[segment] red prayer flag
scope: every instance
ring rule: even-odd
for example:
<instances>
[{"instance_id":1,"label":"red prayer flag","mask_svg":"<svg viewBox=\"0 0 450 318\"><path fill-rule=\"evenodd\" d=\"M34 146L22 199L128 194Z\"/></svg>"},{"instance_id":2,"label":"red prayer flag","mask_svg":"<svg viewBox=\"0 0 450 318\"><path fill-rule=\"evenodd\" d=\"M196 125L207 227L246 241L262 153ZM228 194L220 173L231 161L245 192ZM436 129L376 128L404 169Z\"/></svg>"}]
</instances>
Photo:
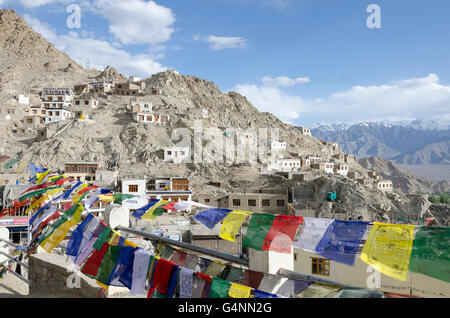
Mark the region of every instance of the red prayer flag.
<instances>
[{"instance_id":1,"label":"red prayer flag","mask_svg":"<svg viewBox=\"0 0 450 318\"><path fill-rule=\"evenodd\" d=\"M264 277L264 274L260 272L250 271L252 270L246 270L244 276L242 285L248 286L252 288L257 289L258 288L261 281Z\"/></svg>"},{"instance_id":2,"label":"red prayer flag","mask_svg":"<svg viewBox=\"0 0 450 318\"><path fill-rule=\"evenodd\" d=\"M164 205L160 206L163 208L167 210L177 210L174 207L174 205L178 203L179 202L171 202L171 203Z\"/></svg>"},{"instance_id":3,"label":"red prayer flag","mask_svg":"<svg viewBox=\"0 0 450 318\"><path fill-rule=\"evenodd\" d=\"M92 187L88 187L83 189L78 192L79 195L81 195L88 191L98 188L98 186L90 186Z\"/></svg>"},{"instance_id":4,"label":"red prayer flag","mask_svg":"<svg viewBox=\"0 0 450 318\"><path fill-rule=\"evenodd\" d=\"M212 283L212 277L209 276L199 272L196 272L197 275L202 279L209 283Z\"/></svg>"},{"instance_id":5,"label":"red prayer flag","mask_svg":"<svg viewBox=\"0 0 450 318\"><path fill-rule=\"evenodd\" d=\"M33 237L35 237L40 233L41 229L42 229L50 222L60 217L61 215L63 215L56 211L57 212L55 212L43 222L40 225L35 231L33 235Z\"/></svg>"},{"instance_id":6,"label":"red prayer flag","mask_svg":"<svg viewBox=\"0 0 450 318\"><path fill-rule=\"evenodd\" d=\"M185 262L187 257L187 253L186 253L182 251L176 250L175 252L170 259L171 262L181 267L183 266Z\"/></svg>"},{"instance_id":7,"label":"red prayer flag","mask_svg":"<svg viewBox=\"0 0 450 318\"><path fill-rule=\"evenodd\" d=\"M275 219L264 241L263 246L263 250L268 251L273 251L283 253L290 253L292 248L292 244L298 227L303 221L303 217L292 216L278 215Z\"/></svg>"},{"instance_id":8,"label":"red prayer flag","mask_svg":"<svg viewBox=\"0 0 450 318\"><path fill-rule=\"evenodd\" d=\"M168 285L171 274L172 268L175 264L171 262L164 259L159 259L156 264L155 267L154 272L152 276L152 287L155 287L160 293L165 294L166 294L169 286Z\"/></svg>"},{"instance_id":9,"label":"red prayer flag","mask_svg":"<svg viewBox=\"0 0 450 318\"><path fill-rule=\"evenodd\" d=\"M100 250L95 250L86 262L81 271L84 274L92 277L96 277L100 266L107 251L109 247L109 245L106 241L101 248Z\"/></svg>"}]
</instances>

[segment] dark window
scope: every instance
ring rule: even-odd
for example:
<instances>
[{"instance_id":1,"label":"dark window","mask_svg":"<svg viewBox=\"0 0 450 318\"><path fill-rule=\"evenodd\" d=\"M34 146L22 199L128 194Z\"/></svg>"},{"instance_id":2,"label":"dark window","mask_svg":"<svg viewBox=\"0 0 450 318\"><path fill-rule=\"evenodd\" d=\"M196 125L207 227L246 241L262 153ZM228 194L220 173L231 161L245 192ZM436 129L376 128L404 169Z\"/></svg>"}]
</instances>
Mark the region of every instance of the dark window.
<instances>
[{"instance_id":1,"label":"dark window","mask_svg":"<svg viewBox=\"0 0 450 318\"><path fill-rule=\"evenodd\" d=\"M319 258L312 258L312 274L314 274L326 276L330 276L330 261L329 259Z\"/></svg>"},{"instance_id":2,"label":"dark window","mask_svg":"<svg viewBox=\"0 0 450 318\"><path fill-rule=\"evenodd\" d=\"M263 199L262 202L262 206L270 206L270 200L266 199Z\"/></svg>"},{"instance_id":3,"label":"dark window","mask_svg":"<svg viewBox=\"0 0 450 318\"><path fill-rule=\"evenodd\" d=\"M282 207L285 206L285 200L277 200L277 205L278 207Z\"/></svg>"},{"instance_id":4,"label":"dark window","mask_svg":"<svg viewBox=\"0 0 450 318\"><path fill-rule=\"evenodd\" d=\"M248 206L253 207L257 206L256 205L256 200L250 199L248 201Z\"/></svg>"},{"instance_id":5,"label":"dark window","mask_svg":"<svg viewBox=\"0 0 450 318\"><path fill-rule=\"evenodd\" d=\"M233 199L232 202L233 202L233 206L240 206L241 204L240 199Z\"/></svg>"}]
</instances>

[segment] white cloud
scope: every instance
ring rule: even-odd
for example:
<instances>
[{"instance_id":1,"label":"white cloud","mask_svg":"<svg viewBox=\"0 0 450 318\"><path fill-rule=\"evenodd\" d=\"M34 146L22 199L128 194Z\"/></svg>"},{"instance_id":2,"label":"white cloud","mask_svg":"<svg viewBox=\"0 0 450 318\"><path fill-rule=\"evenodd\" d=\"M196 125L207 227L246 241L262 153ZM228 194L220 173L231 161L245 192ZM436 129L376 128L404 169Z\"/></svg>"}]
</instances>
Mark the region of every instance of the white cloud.
<instances>
[{"instance_id":1,"label":"white cloud","mask_svg":"<svg viewBox=\"0 0 450 318\"><path fill-rule=\"evenodd\" d=\"M136 75L144 78L148 77L152 74L163 71L167 69L148 54L132 54L124 50L114 46L108 42L103 40L99 40L92 37L81 37L78 33L73 31L63 35L58 35L51 27L28 15L23 16L29 25L49 41L54 44L56 48L66 53L74 60L81 56L84 60L89 59L92 68L101 70L108 65L115 67L120 72L126 75ZM90 34L84 34L85 36Z\"/></svg>"},{"instance_id":2,"label":"white cloud","mask_svg":"<svg viewBox=\"0 0 450 318\"><path fill-rule=\"evenodd\" d=\"M169 41L174 30L173 25L176 21L175 16L171 9L157 4L153 1L133 0L124 1L120 0L94 0L92 9L107 19L110 23L109 30L117 40L126 45L133 44L147 44L154 45Z\"/></svg>"},{"instance_id":3,"label":"white cloud","mask_svg":"<svg viewBox=\"0 0 450 318\"><path fill-rule=\"evenodd\" d=\"M60 3L68 4L69 3L74 1L68 0L20 0L20 2L24 7L29 8L33 8L45 5Z\"/></svg>"},{"instance_id":4,"label":"white cloud","mask_svg":"<svg viewBox=\"0 0 450 318\"><path fill-rule=\"evenodd\" d=\"M439 83L439 77L435 74L429 74L428 76L403 80L377 86L356 86L348 90L335 93L327 97L321 97L308 99L298 95L288 95L280 89L280 85L269 86L265 85L236 85L235 90L246 97L261 111L268 111L286 121L296 119L312 123L325 121L332 122L345 122L368 121L380 119L420 118L439 115L447 113L450 108L450 86Z\"/></svg>"},{"instance_id":5,"label":"white cloud","mask_svg":"<svg viewBox=\"0 0 450 318\"><path fill-rule=\"evenodd\" d=\"M263 83L265 86L282 87L291 87L297 85L297 84L308 83L310 82L310 79L307 77L298 78L292 79L288 77L284 76L282 76L274 78L267 76L266 76L262 78Z\"/></svg>"},{"instance_id":6,"label":"white cloud","mask_svg":"<svg viewBox=\"0 0 450 318\"><path fill-rule=\"evenodd\" d=\"M265 5L274 7L278 9L284 9L288 7L290 3L290 1L288 0L265 0L264 3Z\"/></svg>"},{"instance_id":7,"label":"white cloud","mask_svg":"<svg viewBox=\"0 0 450 318\"><path fill-rule=\"evenodd\" d=\"M246 48L247 46L247 40L241 37L222 37L211 35L207 36L206 36L202 39L209 44L211 49L216 51L226 49L231 49ZM194 39L199 39L199 37L194 35Z\"/></svg>"}]
</instances>

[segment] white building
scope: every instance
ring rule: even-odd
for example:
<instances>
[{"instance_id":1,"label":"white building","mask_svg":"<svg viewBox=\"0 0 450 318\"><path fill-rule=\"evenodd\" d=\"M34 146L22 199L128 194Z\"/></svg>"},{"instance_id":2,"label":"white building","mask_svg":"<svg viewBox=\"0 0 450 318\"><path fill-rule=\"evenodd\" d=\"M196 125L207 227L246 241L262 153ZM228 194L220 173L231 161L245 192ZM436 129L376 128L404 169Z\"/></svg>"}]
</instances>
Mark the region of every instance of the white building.
<instances>
[{"instance_id":1,"label":"white building","mask_svg":"<svg viewBox=\"0 0 450 318\"><path fill-rule=\"evenodd\" d=\"M301 169L301 160L299 159L281 159L280 162L280 170L284 172L289 171L297 170Z\"/></svg>"},{"instance_id":2,"label":"white building","mask_svg":"<svg viewBox=\"0 0 450 318\"><path fill-rule=\"evenodd\" d=\"M311 168L323 171L328 174L333 174L334 172L334 163L324 162L320 162L322 163L311 163Z\"/></svg>"},{"instance_id":3,"label":"white building","mask_svg":"<svg viewBox=\"0 0 450 318\"><path fill-rule=\"evenodd\" d=\"M145 112L136 112L134 116L134 120L138 122L150 123L155 124L166 124L168 123L170 119L170 115L166 114L149 113Z\"/></svg>"},{"instance_id":4,"label":"white building","mask_svg":"<svg viewBox=\"0 0 450 318\"><path fill-rule=\"evenodd\" d=\"M388 180L383 180L376 182L373 184L375 188L382 191L389 192L393 190L393 185L392 181Z\"/></svg>"},{"instance_id":5,"label":"white building","mask_svg":"<svg viewBox=\"0 0 450 318\"><path fill-rule=\"evenodd\" d=\"M67 110L63 109L48 109L46 110L45 121L45 125L58 122L71 118L71 112Z\"/></svg>"},{"instance_id":6,"label":"white building","mask_svg":"<svg viewBox=\"0 0 450 318\"><path fill-rule=\"evenodd\" d=\"M137 82L141 80L139 77L135 76L130 76L129 78L129 82Z\"/></svg>"},{"instance_id":7,"label":"white building","mask_svg":"<svg viewBox=\"0 0 450 318\"><path fill-rule=\"evenodd\" d=\"M79 98L74 100L74 104L77 106L87 106L93 108L91 109L96 109L99 104L98 100L97 100L93 98Z\"/></svg>"},{"instance_id":8,"label":"white building","mask_svg":"<svg viewBox=\"0 0 450 318\"><path fill-rule=\"evenodd\" d=\"M285 150L287 146L285 142L272 141L271 144L271 149L272 151L281 150Z\"/></svg>"},{"instance_id":9,"label":"white building","mask_svg":"<svg viewBox=\"0 0 450 318\"><path fill-rule=\"evenodd\" d=\"M135 195L139 197L128 199L123 201L122 205L129 209L133 211L140 208L148 203L148 199L146 199L146 179L124 179L121 181L122 187L121 192L125 194Z\"/></svg>"},{"instance_id":10,"label":"white building","mask_svg":"<svg viewBox=\"0 0 450 318\"><path fill-rule=\"evenodd\" d=\"M191 157L190 152L190 147L170 147L172 148L168 148L164 149L164 162L182 163L186 163L190 162Z\"/></svg>"},{"instance_id":11,"label":"white building","mask_svg":"<svg viewBox=\"0 0 450 318\"><path fill-rule=\"evenodd\" d=\"M68 88L43 88L41 95L41 104L44 108L49 109L51 108L56 109L60 109L70 107L73 101L73 94L72 89Z\"/></svg>"},{"instance_id":12,"label":"white building","mask_svg":"<svg viewBox=\"0 0 450 318\"><path fill-rule=\"evenodd\" d=\"M349 171L349 166L345 164L336 164L334 168L335 172L340 175L345 176L347 176Z\"/></svg>"},{"instance_id":13,"label":"white building","mask_svg":"<svg viewBox=\"0 0 450 318\"><path fill-rule=\"evenodd\" d=\"M311 155L306 158L310 160L310 164L316 164L322 162L322 158L321 156Z\"/></svg>"},{"instance_id":14,"label":"white building","mask_svg":"<svg viewBox=\"0 0 450 318\"><path fill-rule=\"evenodd\" d=\"M19 94L17 100L18 98L18 103L20 104L29 105L30 103L30 101L29 96L24 96L26 95Z\"/></svg>"},{"instance_id":15,"label":"white building","mask_svg":"<svg viewBox=\"0 0 450 318\"><path fill-rule=\"evenodd\" d=\"M131 107L132 113L138 112L145 113L152 113L153 107L152 103L148 101L131 101Z\"/></svg>"},{"instance_id":16,"label":"white building","mask_svg":"<svg viewBox=\"0 0 450 318\"><path fill-rule=\"evenodd\" d=\"M90 92L93 93L105 94L111 91L112 89L112 85L113 84L102 81L98 82L93 82L89 83Z\"/></svg>"},{"instance_id":17,"label":"white building","mask_svg":"<svg viewBox=\"0 0 450 318\"><path fill-rule=\"evenodd\" d=\"M312 136L310 129L311 128L303 127L298 127L303 135L310 136Z\"/></svg>"}]
</instances>

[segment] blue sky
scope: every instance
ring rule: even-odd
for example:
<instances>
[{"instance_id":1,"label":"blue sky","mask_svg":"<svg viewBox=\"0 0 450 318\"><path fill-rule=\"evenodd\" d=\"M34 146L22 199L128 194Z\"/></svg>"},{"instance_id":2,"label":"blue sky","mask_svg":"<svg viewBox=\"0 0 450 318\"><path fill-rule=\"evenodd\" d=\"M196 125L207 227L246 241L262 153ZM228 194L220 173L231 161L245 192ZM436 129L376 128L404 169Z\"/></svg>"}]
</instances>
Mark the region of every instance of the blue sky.
<instances>
[{"instance_id":1,"label":"blue sky","mask_svg":"<svg viewBox=\"0 0 450 318\"><path fill-rule=\"evenodd\" d=\"M170 0L131 0L127 1L111 0L0 0L0 6L12 8L25 18L30 25L52 43L85 66L87 59L92 67L99 68L112 65L124 74L145 77L166 69L175 69L181 74L193 75L215 82L224 93L233 90L245 95L259 110L272 112L283 120L299 125L310 125L320 122L351 122L378 120L398 121L407 119L432 117L450 119L450 69L448 59L450 51L450 2L446 0L421 1L391 0ZM68 28L66 21L69 15L66 11L69 4L78 4L81 9L81 28ZM366 10L371 3L380 7L381 28L368 29L367 20L370 15Z\"/></svg>"}]
</instances>

